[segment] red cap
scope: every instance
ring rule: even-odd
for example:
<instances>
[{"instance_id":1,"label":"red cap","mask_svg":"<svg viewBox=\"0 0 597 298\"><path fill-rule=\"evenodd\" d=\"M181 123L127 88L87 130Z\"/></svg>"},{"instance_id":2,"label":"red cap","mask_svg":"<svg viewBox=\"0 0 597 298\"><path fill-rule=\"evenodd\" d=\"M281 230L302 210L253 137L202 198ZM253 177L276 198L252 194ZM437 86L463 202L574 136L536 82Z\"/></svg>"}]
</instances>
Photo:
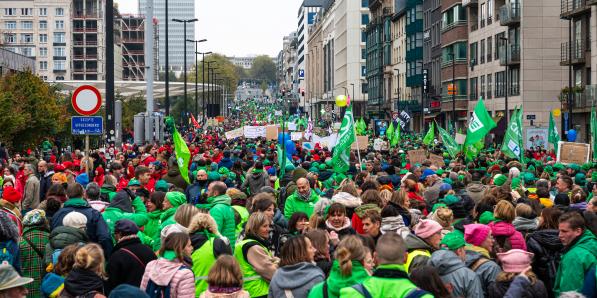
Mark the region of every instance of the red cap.
<instances>
[{"instance_id":1,"label":"red cap","mask_svg":"<svg viewBox=\"0 0 597 298\"><path fill-rule=\"evenodd\" d=\"M3 189L2 198L7 201L14 204L19 202L22 198L22 194L13 187L9 186Z\"/></svg>"}]
</instances>

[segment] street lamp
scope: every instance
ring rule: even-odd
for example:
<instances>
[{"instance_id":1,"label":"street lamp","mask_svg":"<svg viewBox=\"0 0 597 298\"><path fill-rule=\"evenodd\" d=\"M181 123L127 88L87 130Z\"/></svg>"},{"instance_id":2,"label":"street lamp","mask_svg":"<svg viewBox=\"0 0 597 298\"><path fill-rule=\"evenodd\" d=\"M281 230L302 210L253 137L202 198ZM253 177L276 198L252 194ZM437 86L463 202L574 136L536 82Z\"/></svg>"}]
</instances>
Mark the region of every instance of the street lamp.
<instances>
[{"instance_id":1,"label":"street lamp","mask_svg":"<svg viewBox=\"0 0 597 298\"><path fill-rule=\"evenodd\" d=\"M187 59L186 42L185 42L183 48L184 48L184 71L183 75L184 81L184 100L183 115L182 120L185 125L188 121L187 120L188 115L186 114L188 113L187 108L188 108L187 103ZM188 19L184 20L178 19L172 19L172 21L180 23L183 23L184 31L184 37L185 41L186 41L186 27L187 23L192 23L197 21L199 20L195 18L193 19Z\"/></svg>"},{"instance_id":2,"label":"street lamp","mask_svg":"<svg viewBox=\"0 0 597 298\"><path fill-rule=\"evenodd\" d=\"M198 53L201 54L202 54L202 108L203 115L202 117L204 121L205 116L205 55L208 55L213 53L210 51L208 52ZM211 61L214 62L216 61Z\"/></svg>"},{"instance_id":3,"label":"street lamp","mask_svg":"<svg viewBox=\"0 0 597 298\"><path fill-rule=\"evenodd\" d=\"M198 44L202 42L206 42L207 40L208 39L194 40L190 40L188 39L185 41L190 42L194 42L195 44L195 59L196 57L195 69L195 113L198 118L198 55Z\"/></svg>"},{"instance_id":4,"label":"street lamp","mask_svg":"<svg viewBox=\"0 0 597 298\"><path fill-rule=\"evenodd\" d=\"M505 62L505 117L506 121L510 121L508 116L509 112L508 105L508 58L508 45L509 39L505 37L500 37L500 41L501 40L505 42L504 46Z\"/></svg>"},{"instance_id":5,"label":"street lamp","mask_svg":"<svg viewBox=\"0 0 597 298\"><path fill-rule=\"evenodd\" d=\"M207 112L211 118L212 114L213 106L212 108L214 94L215 90L214 82L215 70L219 68L217 67L210 67L208 64L208 73L209 93L208 101L207 105L208 107Z\"/></svg>"},{"instance_id":6,"label":"street lamp","mask_svg":"<svg viewBox=\"0 0 597 298\"><path fill-rule=\"evenodd\" d=\"M350 84L352 87L352 96L351 100L354 101L355 101L355 85L354 83L350 83Z\"/></svg>"},{"instance_id":7,"label":"street lamp","mask_svg":"<svg viewBox=\"0 0 597 298\"><path fill-rule=\"evenodd\" d=\"M210 73L211 65L212 63L216 63L216 61L207 61L207 66L208 72L207 76L208 90L208 95L207 104L205 101L205 95L204 93L203 100L203 114L205 119L207 116L207 106L209 103L209 96L211 96L210 91L211 93L211 87L210 80L211 76ZM204 76L203 81L205 84L205 73L203 69ZM202 65L205 65L205 61L204 64Z\"/></svg>"}]
</instances>

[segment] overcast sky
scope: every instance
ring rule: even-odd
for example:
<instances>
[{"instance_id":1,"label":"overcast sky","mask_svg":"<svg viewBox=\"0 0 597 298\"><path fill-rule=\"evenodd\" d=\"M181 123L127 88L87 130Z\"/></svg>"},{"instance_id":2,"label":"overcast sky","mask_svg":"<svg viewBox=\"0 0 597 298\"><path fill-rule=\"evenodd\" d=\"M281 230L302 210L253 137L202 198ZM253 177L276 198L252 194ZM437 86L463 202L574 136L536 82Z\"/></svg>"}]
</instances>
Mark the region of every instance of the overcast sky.
<instances>
[{"instance_id":1,"label":"overcast sky","mask_svg":"<svg viewBox=\"0 0 597 298\"><path fill-rule=\"evenodd\" d=\"M209 39L205 44L206 50L221 53L230 56L240 56L264 54L276 57L282 46L282 40L284 36L297 29L297 16L299 7L303 0L196 0L195 6L196 10L195 14L198 19L195 39ZM137 0L115 0L121 13L137 13ZM176 0L170 0L170 6L175 5Z\"/></svg>"}]
</instances>

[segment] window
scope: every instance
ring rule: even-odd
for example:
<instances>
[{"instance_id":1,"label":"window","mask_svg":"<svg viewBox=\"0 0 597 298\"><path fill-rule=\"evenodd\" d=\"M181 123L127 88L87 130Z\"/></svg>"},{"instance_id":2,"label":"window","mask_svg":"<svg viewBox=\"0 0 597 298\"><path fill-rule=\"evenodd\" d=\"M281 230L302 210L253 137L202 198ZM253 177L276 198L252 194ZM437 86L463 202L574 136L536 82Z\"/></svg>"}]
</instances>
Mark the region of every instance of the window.
<instances>
[{"instance_id":1,"label":"window","mask_svg":"<svg viewBox=\"0 0 597 298\"><path fill-rule=\"evenodd\" d=\"M365 13L361 15L361 24L364 25L370 24L369 23L369 14L367 13Z\"/></svg>"},{"instance_id":2,"label":"window","mask_svg":"<svg viewBox=\"0 0 597 298\"><path fill-rule=\"evenodd\" d=\"M506 72L503 71L495 73L495 97L504 97L504 89L505 77L505 73Z\"/></svg>"},{"instance_id":3,"label":"window","mask_svg":"<svg viewBox=\"0 0 597 298\"><path fill-rule=\"evenodd\" d=\"M39 16L47 16L47 8L39 8Z\"/></svg>"},{"instance_id":4,"label":"window","mask_svg":"<svg viewBox=\"0 0 597 298\"><path fill-rule=\"evenodd\" d=\"M488 37L487 40L487 62L491 62L492 60L492 52L493 54L492 47L492 37Z\"/></svg>"},{"instance_id":5,"label":"window","mask_svg":"<svg viewBox=\"0 0 597 298\"><path fill-rule=\"evenodd\" d=\"M495 44L496 42L495 49L495 55L494 59L497 60L501 59L500 58L500 49L505 43L505 42L502 38L506 37L505 36L505 32L501 32L503 33L496 34L495 37Z\"/></svg>"},{"instance_id":6,"label":"window","mask_svg":"<svg viewBox=\"0 0 597 298\"><path fill-rule=\"evenodd\" d=\"M64 16L64 9L62 8L56 8L55 11L55 15L58 16Z\"/></svg>"},{"instance_id":7,"label":"window","mask_svg":"<svg viewBox=\"0 0 597 298\"><path fill-rule=\"evenodd\" d=\"M31 21L22 21L21 24L21 29L33 29L33 22Z\"/></svg>"},{"instance_id":8,"label":"window","mask_svg":"<svg viewBox=\"0 0 597 298\"><path fill-rule=\"evenodd\" d=\"M482 2L480 10L481 12L481 22L480 26L482 29L485 25L486 15L486 4Z\"/></svg>"},{"instance_id":9,"label":"window","mask_svg":"<svg viewBox=\"0 0 597 298\"><path fill-rule=\"evenodd\" d=\"M470 93L469 100L477 100L478 84L478 78L475 77L470 79Z\"/></svg>"},{"instance_id":10,"label":"window","mask_svg":"<svg viewBox=\"0 0 597 298\"><path fill-rule=\"evenodd\" d=\"M25 48L21 48L21 53L22 55L30 57L33 56L33 49L28 47L23 47Z\"/></svg>"},{"instance_id":11,"label":"window","mask_svg":"<svg viewBox=\"0 0 597 298\"><path fill-rule=\"evenodd\" d=\"M39 42L42 43L47 43L48 39L48 35L46 34L40 34L39 37Z\"/></svg>"},{"instance_id":12,"label":"window","mask_svg":"<svg viewBox=\"0 0 597 298\"><path fill-rule=\"evenodd\" d=\"M467 43L465 42L459 42L452 44L443 48L442 49L442 61L450 63L454 57L452 56L455 56L456 61L466 61L467 59Z\"/></svg>"},{"instance_id":13,"label":"window","mask_svg":"<svg viewBox=\"0 0 597 298\"><path fill-rule=\"evenodd\" d=\"M65 52L65 48L63 47L55 47L54 50L54 56L60 57L64 57L66 56Z\"/></svg>"},{"instance_id":14,"label":"window","mask_svg":"<svg viewBox=\"0 0 597 298\"><path fill-rule=\"evenodd\" d=\"M46 76L41 76L42 80L47 81L48 79L48 77Z\"/></svg>"},{"instance_id":15,"label":"window","mask_svg":"<svg viewBox=\"0 0 597 298\"><path fill-rule=\"evenodd\" d=\"M488 0L487 3L487 25L492 24L493 12L494 7L493 9L494 4L493 1L495 0Z\"/></svg>"},{"instance_id":16,"label":"window","mask_svg":"<svg viewBox=\"0 0 597 298\"><path fill-rule=\"evenodd\" d=\"M66 70L66 61L60 60L56 60L58 61L54 61L54 70Z\"/></svg>"},{"instance_id":17,"label":"window","mask_svg":"<svg viewBox=\"0 0 597 298\"><path fill-rule=\"evenodd\" d=\"M31 8L21 8L21 15L24 16L32 16L33 14L33 9Z\"/></svg>"},{"instance_id":18,"label":"window","mask_svg":"<svg viewBox=\"0 0 597 298\"><path fill-rule=\"evenodd\" d=\"M484 39L480 41L480 64L486 63L485 62L485 41Z\"/></svg>"},{"instance_id":19,"label":"window","mask_svg":"<svg viewBox=\"0 0 597 298\"><path fill-rule=\"evenodd\" d=\"M485 98L485 77L483 74L480 78L480 98Z\"/></svg>"},{"instance_id":20,"label":"window","mask_svg":"<svg viewBox=\"0 0 597 298\"><path fill-rule=\"evenodd\" d=\"M65 43L65 33L61 32L55 32L54 35L54 43Z\"/></svg>"},{"instance_id":21,"label":"window","mask_svg":"<svg viewBox=\"0 0 597 298\"><path fill-rule=\"evenodd\" d=\"M362 60L366 59L366 49L362 48L361 51L361 59L364 59Z\"/></svg>"},{"instance_id":22,"label":"window","mask_svg":"<svg viewBox=\"0 0 597 298\"><path fill-rule=\"evenodd\" d=\"M39 29L45 30L46 28L47 30L47 21L40 21L39 24Z\"/></svg>"},{"instance_id":23,"label":"window","mask_svg":"<svg viewBox=\"0 0 597 298\"><path fill-rule=\"evenodd\" d=\"M62 20L59 20L55 21L55 29L64 29L64 21Z\"/></svg>"},{"instance_id":24,"label":"window","mask_svg":"<svg viewBox=\"0 0 597 298\"><path fill-rule=\"evenodd\" d=\"M8 34L4 34L4 39L6 43L16 43L16 34L12 34L6 33Z\"/></svg>"},{"instance_id":25,"label":"window","mask_svg":"<svg viewBox=\"0 0 597 298\"><path fill-rule=\"evenodd\" d=\"M33 41L33 34L21 34L21 42L24 43L32 43Z\"/></svg>"},{"instance_id":26,"label":"window","mask_svg":"<svg viewBox=\"0 0 597 298\"><path fill-rule=\"evenodd\" d=\"M487 77L487 98L490 99L492 98L492 74L488 74Z\"/></svg>"},{"instance_id":27,"label":"window","mask_svg":"<svg viewBox=\"0 0 597 298\"><path fill-rule=\"evenodd\" d=\"M40 47L39 50L39 56L42 57L47 57L48 53L48 49L45 47Z\"/></svg>"},{"instance_id":28,"label":"window","mask_svg":"<svg viewBox=\"0 0 597 298\"><path fill-rule=\"evenodd\" d=\"M5 24L5 29L10 29L8 30L15 29L17 28L17 25L16 21L6 21Z\"/></svg>"},{"instance_id":29,"label":"window","mask_svg":"<svg viewBox=\"0 0 597 298\"><path fill-rule=\"evenodd\" d=\"M457 24L460 24L465 23L466 19L466 12L464 8L460 5L457 5L445 11L442 15L442 24L441 28L442 30L446 30Z\"/></svg>"},{"instance_id":30,"label":"window","mask_svg":"<svg viewBox=\"0 0 597 298\"><path fill-rule=\"evenodd\" d=\"M473 66L478 64L478 44L479 43L475 42L471 44L470 45L470 64Z\"/></svg>"},{"instance_id":31,"label":"window","mask_svg":"<svg viewBox=\"0 0 597 298\"><path fill-rule=\"evenodd\" d=\"M40 60L39 65L40 70L47 70L48 66L48 62L46 61L41 61Z\"/></svg>"},{"instance_id":32,"label":"window","mask_svg":"<svg viewBox=\"0 0 597 298\"><path fill-rule=\"evenodd\" d=\"M515 96L519 95L520 94L519 85L519 69L517 68L510 68L509 70L510 74L508 82L508 85L510 85L510 95Z\"/></svg>"},{"instance_id":33,"label":"window","mask_svg":"<svg viewBox=\"0 0 597 298\"><path fill-rule=\"evenodd\" d=\"M367 0L361 0L361 7L366 8L368 8L369 4L369 1Z\"/></svg>"},{"instance_id":34,"label":"window","mask_svg":"<svg viewBox=\"0 0 597 298\"><path fill-rule=\"evenodd\" d=\"M4 15L7 16L16 16L17 12L17 9L15 8L5 8L4 11Z\"/></svg>"}]
</instances>

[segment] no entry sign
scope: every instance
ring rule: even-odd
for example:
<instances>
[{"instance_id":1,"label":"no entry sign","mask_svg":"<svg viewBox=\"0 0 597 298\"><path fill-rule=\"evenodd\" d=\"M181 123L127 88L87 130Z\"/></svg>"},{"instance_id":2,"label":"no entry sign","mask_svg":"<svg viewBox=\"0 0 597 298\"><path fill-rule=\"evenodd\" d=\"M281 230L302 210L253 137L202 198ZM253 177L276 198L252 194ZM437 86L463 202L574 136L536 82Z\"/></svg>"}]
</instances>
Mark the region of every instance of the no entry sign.
<instances>
[{"instance_id":1,"label":"no entry sign","mask_svg":"<svg viewBox=\"0 0 597 298\"><path fill-rule=\"evenodd\" d=\"M98 89L92 86L88 85L84 85L77 88L74 92L71 99L72 105L74 109L77 113L82 115L89 116L94 114L98 112L101 106L102 102L101 95Z\"/></svg>"}]
</instances>

